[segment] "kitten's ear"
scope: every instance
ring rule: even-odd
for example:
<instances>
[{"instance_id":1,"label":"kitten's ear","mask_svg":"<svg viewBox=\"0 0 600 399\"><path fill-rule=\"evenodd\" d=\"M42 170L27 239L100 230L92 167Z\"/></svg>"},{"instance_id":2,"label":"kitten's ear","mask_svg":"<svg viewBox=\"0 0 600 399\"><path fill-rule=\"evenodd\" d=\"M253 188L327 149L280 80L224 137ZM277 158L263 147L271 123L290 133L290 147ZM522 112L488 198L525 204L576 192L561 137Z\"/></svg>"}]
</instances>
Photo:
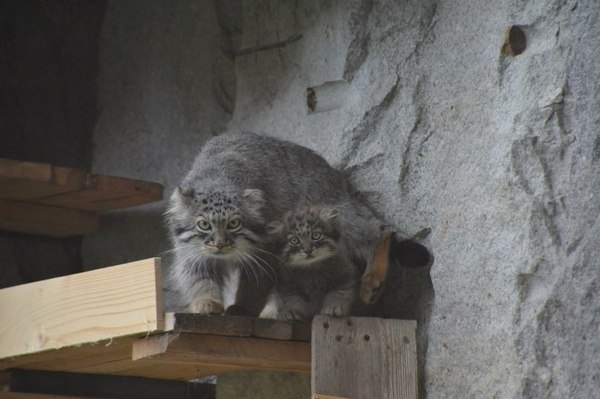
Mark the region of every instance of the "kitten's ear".
<instances>
[{"instance_id":1,"label":"kitten's ear","mask_svg":"<svg viewBox=\"0 0 600 399\"><path fill-rule=\"evenodd\" d=\"M284 226L282 222L278 221L274 221L266 225L266 230L269 235L273 237L278 237L282 236L284 228Z\"/></svg>"},{"instance_id":2,"label":"kitten's ear","mask_svg":"<svg viewBox=\"0 0 600 399\"><path fill-rule=\"evenodd\" d=\"M340 226L340 215L338 210L334 208L322 208L319 215L321 219L322 220L328 224L332 229L338 229Z\"/></svg>"}]
</instances>

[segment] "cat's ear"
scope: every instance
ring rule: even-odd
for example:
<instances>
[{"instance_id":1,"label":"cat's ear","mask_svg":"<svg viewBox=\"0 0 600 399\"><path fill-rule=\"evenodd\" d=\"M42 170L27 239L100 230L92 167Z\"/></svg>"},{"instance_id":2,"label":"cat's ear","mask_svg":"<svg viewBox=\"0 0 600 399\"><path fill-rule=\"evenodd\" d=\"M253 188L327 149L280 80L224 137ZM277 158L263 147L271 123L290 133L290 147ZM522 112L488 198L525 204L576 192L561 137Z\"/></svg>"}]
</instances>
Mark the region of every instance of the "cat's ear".
<instances>
[{"instance_id":1,"label":"cat's ear","mask_svg":"<svg viewBox=\"0 0 600 399\"><path fill-rule=\"evenodd\" d=\"M326 208L322 208L319 215L322 221L326 222L332 229L338 229L340 226L340 215L338 209L333 208L324 207Z\"/></svg>"},{"instance_id":2,"label":"cat's ear","mask_svg":"<svg viewBox=\"0 0 600 399\"><path fill-rule=\"evenodd\" d=\"M241 196L244 207L247 213L252 217L259 220L263 220L262 209L266 203L265 195L263 191L258 189L247 189L242 192Z\"/></svg>"},{"instance_id":3,"label":"cat's ear","mask_svg":"<svg viewBox=\"0 0 600 399\"><path fill-rule=\"evenodd\" d=\"M170 198L171 204L175 206L181 206L189 204L194 198L196 194L194 189L183 185L178 187L174 191Z\"/></svg>"},{"instance_id":4,"label":"cat's ear","mask_svg":"<svg viewBox=\"0 0 600 399\"><path fill-rule=\"evenodd\" d=\"M195 197L195 190L192 188L186 186L180 185L182 186L178 186L177 190L176 190L181 197L184 198L190 198L190 199Z\"/></svg>"},{"instance_id":5,"label":"cat's ear","mask_svg":"<svg viewBox=\"0 0 600 399\"><path fill-rule=\"evenodd\" d=\"M274 221L267 224L266 229L267 233L271 236L277 238L282 236L283 235L284 225L282 222L278 221Z\"/></svg>"},{"instance_id":6,"label":"cat's ear","mask_svg":"<svg viewBox=\"0 0 600 399\"><path fill-rule=\"evenodd\" d=\"M266 200L265 199L265 194L262 190L258 189L245 189L242 193L242 197L246 203L254 206L259 207L265 204Z\"/></svg>"}]
</instances>

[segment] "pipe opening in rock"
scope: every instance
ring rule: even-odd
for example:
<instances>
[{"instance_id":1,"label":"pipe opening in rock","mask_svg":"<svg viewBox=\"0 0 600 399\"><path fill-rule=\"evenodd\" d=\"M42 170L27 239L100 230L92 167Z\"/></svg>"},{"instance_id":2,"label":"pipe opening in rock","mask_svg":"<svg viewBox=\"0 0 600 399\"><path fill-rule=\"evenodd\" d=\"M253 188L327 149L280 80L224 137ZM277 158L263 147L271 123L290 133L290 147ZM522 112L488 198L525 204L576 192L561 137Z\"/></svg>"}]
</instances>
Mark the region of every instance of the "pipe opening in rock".
<instances>
[{"instance_id":1,"label":"pipe opening in rock","mask_svg":"<svg viewBox=\"0 0 600 399\"><path fill-rule=\"evenodd\" d=\"M349 103L353 98L350 86L347 82L342 80L336 81L327 82L321 85L307 88L306 93L306 102L308 109L308 113L317 113L330 111L341 108Z\"/></svg>"},{"instance_id":2,"label":"pipe opening in rock","mask_svg":"<svg viewBox=\"0 0 600 399\"><path fill-rule=\"evenodd\" d=\"M508 56L517 56L523 53L527 46L527 41L525 33L519 26L513 25L506 31L505 36L505 40L502 47L501 51L503 55Z\"/></svg>"}]
</instances>

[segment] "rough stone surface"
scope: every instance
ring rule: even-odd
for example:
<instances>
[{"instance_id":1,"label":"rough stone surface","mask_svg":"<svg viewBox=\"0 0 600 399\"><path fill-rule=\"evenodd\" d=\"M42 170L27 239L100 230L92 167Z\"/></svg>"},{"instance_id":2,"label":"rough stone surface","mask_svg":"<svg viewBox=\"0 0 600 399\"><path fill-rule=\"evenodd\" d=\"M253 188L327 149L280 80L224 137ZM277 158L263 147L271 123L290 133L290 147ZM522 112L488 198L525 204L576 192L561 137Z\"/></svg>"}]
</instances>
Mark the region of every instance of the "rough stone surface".
<instances>
[{"instance_id":1,"label":"rough stone surface","mask_svg":"<svg viewBox=\"0 0 600 399\"><path fill-rule=\"evenodd\" d=\"M204 141L223 130L232 110L234 87L232 60L226 57L222 49L225 45L222 39L213 4L209 2L183 1L133 1L121 2L115 1L108 4L100 45L99 118L94 133L93 169L95 173L121 176L159 182L165 186L165 200L191 165L195 155ZM156 256L169 248L166 230L163 225L162 215L165 205L165 201L133 209L103 214L99 231L85 238L83 248L84 268L93 268Z\"/></svg>"},{"instance_id":2,"label":"rough stone surface","mask_svg":"<svg viewBox=\"0 0 600 399\"><path fill-rule=\"evenodd\" d=\"M600 68L595 60L599 57L600 11L592 1L497 1L493 5L466 1L412 1L301 2L259 1L246 6L241 46L250 49L302 35L301 39L267 51L245 53L235 58L238 86L236 106L230 126L276 135L314 148L338 166L350 169L361 188L379 193L379 204L389 220L409 235L431 228L428 243L437 259L430 271L435 301L428 300L428 278L405 272L424 292L422 297L384 303L388 315L407 314L407 303L420 312L422 395L433 398L594 397L600 390L600 300L598 292L599 207L600 171L598 152ZM350 86L345 105L330 112L308 113L306 88L344 79ZM519 24L527 36L527 50L517 57L502 57L500 52L506 29Z\"/></svg>"},{"instance_id":3,"label":"rough stone surface","mask_svg":"<svg viewBox=\"0 0 600 399\"><path fill-rule=\"evenodd\" d=\"M94 171L156 180L166 184L168 193L187 169L198 147L210 136L225 127L266 133L312 147L337 166L348 169L361 189L378 193L373 197L386 217L408 236L430 231L423 239L436 257L431 269L396 271L383 299L379 314L390 317L410 317L419 320L419 355L422 398L592 398L600 391L600 312L598 251L600 247L600 111L600 10L594 1L504 0L493 2L422 0L392 1L356 0L342 2L257 0L252 2L110 2L101 43L100 120L95 131ZM105 216L101 232L84 240L84 254L87 265L98 266L157 254L168 246L159 220L163 204ZM307 89L343 79L346 91L337 108L326 112L308 112ZM500 55L505 33L513 24L521 27L527 38L527 49L517 57Z\"/></svg>"}]
</instances>

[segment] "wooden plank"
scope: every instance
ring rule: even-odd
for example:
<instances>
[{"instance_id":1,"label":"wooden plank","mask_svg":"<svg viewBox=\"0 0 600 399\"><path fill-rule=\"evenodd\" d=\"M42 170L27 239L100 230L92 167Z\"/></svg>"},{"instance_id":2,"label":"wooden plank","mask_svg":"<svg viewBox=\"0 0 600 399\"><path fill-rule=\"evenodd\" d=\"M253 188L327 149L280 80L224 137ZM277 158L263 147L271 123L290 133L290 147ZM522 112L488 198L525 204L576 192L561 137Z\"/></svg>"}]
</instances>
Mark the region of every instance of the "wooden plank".
<instances>
[{"instance_id":1,"label":"wooden plank","mask_svg":"<svg viewBox=\"0 0 600 399\"><path fill-rule=\"evenodd\" d=\"M173 319L169 323L174 331L204 334L221 335L245 337L252 337L253 325L253 318L241 316L209 316L187 313L178 313L174 314L170 314L165 318L168 320Z\"/></svg>"},{"instance_id":2,"label":"wooden plank","mask_svg":"<svg viewBox=\"0 0 600 399\"><path fill-rule=\"evenodd\" d=\"M45 198L39 199L39 203L73 209L96 212L129 207L156 201L162 200L163 196L163 186L159 184L138 180L110 176L90 175L86 175L85 185L85 189L78 191L74 191Z\"/></svg>"},{"instance_id":3,"label":"wooden plank","mask_svg":"<svg viewBox=\"0 0 600 399\"><path fill-rule=\"evenodd\" d=\"M167 329L179 332L245 337L252 337L282 340L310 341L310 324L306 323L283 321L257 318L245 316L206 316L197 314L185 313L169 313L165 315Z\"/></svg>"},{"instance_id":4,"label":"wooden plank","mask_svg":"<svg viewBox=\"0 0 600 399\"><path fill-rule=\"evenodd\" d=\"M362 399L378 398L383 399L417 399L416 321L353 317L339 318L324 316L317 316L313 319L312 330L312 374L311 378L313 394Z\"/></svg>"},{"instance_id":5,"label":"wooden plank","mask_svg":"<svg viewBox=\"0 0 600 399\"><path fill-rule=\"evenodd\" d=\"M89 233L98 229L98 218L96 214L81 211L7 200L0 199L0 230L14 231L31 234L40 234L60 237L64 237Z\"/></svg>"},{"instance_id":6,"label":"wooden plank","mask_svg":"<svg viewBox=\"0 0 600 399\"><path fill-rule=\"evenodd\" d=\"M84 188L86 172L76 169L57 167L49 164L32 162L18 161L0 158L0 198L19 200L29 200L76 190L80 190Z\"/></svg>"},{"instance_id":7,"label":"wooden plank","mask_svg":"<svg viewBox=\"0 0 600 399\"><path fill-rule=\"evenodd\" d=\"M90 174L82 170L55 166L49 164L41 163L18 161L0 158L0 198L43 204L72 209L94 212L133 206L155 201L161 200L163 196L163 186L157 183L125 178Z\"/></svg>"},{"instance_id":8,"label":"wooden plank","mask_svg":"<svg viewBox=\"0 0 600 399\"><path fill-rule=\"evenodd\" d=\"M48 394L34 393L11 392L0 392L0 399L103 399L98 397L83 396L59 395Z\"/></svg>"},{"instance_id":9,"label":"wooden plank","mask_svg":"<svg viewBox=\"0 0 600 399\"><path fill-rule=\"evenodd\" d=\"M18 370L11 371L10 391L25 393L31 393L93 397L143 399L182 398L214 398L216 393L215 384L192 383L181 381L174 381L136 377L102 375L32 370Z\"/></svg>"},{"instance_id":10,"label":"wooden plank","mask_svg":"<svg viewBox=\"0 0 600 399\"><path fill-rule=\"evenodd\" d=\"M160 258L155 258L8 288L0 289L0 359L114 338L121 336L147 334L163 330L162 295L160 264Z\"/></svg>"},{"instance_id":11,"label":"wooden plank","mask_svg":"<svg viewBox=\"0 0 600 399\"><path fill-rule=\"evenodd\" d=\"M221 336L183 333L165 333L138 340L133 345L132 356L133 360L145 360L158 362L162 364L201 365L208 365L220 367L232 367L287 371L306 372L310 371L310 344L305 342L273 340L254 338Z\"/></svg>"},{"instance_id":12,"label":"wooden plank","mask_svg":"<svg viewBox=\"0 0 600 399\"><path fill-rule=\"evenodd\" d=\"M326 395L318 394L314 394L312 397L312 399L350 399L348 398L344 398L337 396Z\"/></svg>"},{"instance_id":13,"label":"wooden plank","mask_svg":"<svg viewBox=\"0 0 600 399\"><path fill-rule=\"evenodd\" d=\"M129 336L99 342L92 344L86 344L31 354L24 356L0 360L0 369L10 369L19 368L33 370L62 371L101 374L107 374L187 381L199 377L210 375L216 375L240 369L235 366L221 366L192 364L188 365L174 364L163 364L159 362L140 360L134 362L131 357L132 353L132 344L140 337Z\"/></svg>"}]
</instances>

